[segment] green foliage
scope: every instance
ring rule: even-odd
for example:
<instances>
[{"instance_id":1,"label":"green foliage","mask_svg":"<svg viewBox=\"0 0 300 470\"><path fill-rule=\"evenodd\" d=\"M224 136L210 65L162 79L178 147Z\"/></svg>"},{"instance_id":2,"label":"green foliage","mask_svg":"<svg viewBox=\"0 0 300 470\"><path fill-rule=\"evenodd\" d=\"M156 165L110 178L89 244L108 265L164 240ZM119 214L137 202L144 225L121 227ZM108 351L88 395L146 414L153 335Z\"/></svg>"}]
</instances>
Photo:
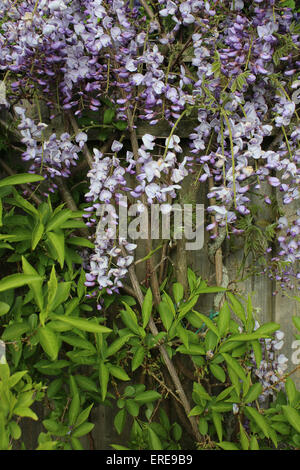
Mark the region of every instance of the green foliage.
<instances>
[{"instance_id":1,"label":"green foliage","mask_svg":"<svg viewBox=\"0 0 300 470\"><path fill-rule=\"evenodd\" d=\"M260 397L264 390L255 373L254 357L258 368L263 358L262 340L272 337L280 326L273 321L256 328L251 297L245 302L241 297L221 287L208 286L207 282L188 269L189 295L185 295L183 287L176 281L170 288L166 282L162 288L161 303L155 308L151 288L145 289L142 309L138 308L134 298L126 295L103 296L103 311L99 314L94 297L86 297L85 275L78 250L92 248L94 244L78 235L77 230L82 227L79 212L73 212L60 205L53 210L50 200L36 207L18 193L13 186L28 181L24 175L16 180L9 179L0 192L4 210L0 235L0 252L7 271L0 281L0 336L6 351L0 363L0 449L11 449L22 440L21 422L24 418L41 419L31 408L35 401L43 401L47 413L43 420L44 431L39 434L37 450L83 450L82 438L93 431L94 425L90 416L94 406L101 404L115 409L113 424L120 439L129 434L126 447L116 442L111 444L114 449L153 450L177 450L185 448L187 438L175 416L168 415L165 406L174 394L165 379L164 361L159 353L162 344L175 365L179 360L178 373L184 376L184 386L191 391L193 403L189 416L196 418L201 440L191 445L200 448L243 450L283 448L298 448L300 444L300 396L291 377L280 378L286 387L267 408L260 406ZM198 311L204 296L218 293L224 295L221 310L209 316ZM154 320L159 332L154 335L149 327ZM298 318L293 318L294 326L299 329ZM18 267L18 272L11 272L14 264Z\"/></svg>"},{"instance_id":2,"label":"green foliage","mask_svg":"<svg viewBox=\"0 0 300 470\"><path fill-rule=\"evenodd\" d=\"M0 364L0 450L9 450L13 448L13 442L19 440L23 434L19 424L21 419L25 417L37 421L38 417L31 407L35 401L39 401L43 398L44 394L42 383L33 383L27 370L18 371L12 374L9 365L3 360Z\"/></svg>"}]
</instances>

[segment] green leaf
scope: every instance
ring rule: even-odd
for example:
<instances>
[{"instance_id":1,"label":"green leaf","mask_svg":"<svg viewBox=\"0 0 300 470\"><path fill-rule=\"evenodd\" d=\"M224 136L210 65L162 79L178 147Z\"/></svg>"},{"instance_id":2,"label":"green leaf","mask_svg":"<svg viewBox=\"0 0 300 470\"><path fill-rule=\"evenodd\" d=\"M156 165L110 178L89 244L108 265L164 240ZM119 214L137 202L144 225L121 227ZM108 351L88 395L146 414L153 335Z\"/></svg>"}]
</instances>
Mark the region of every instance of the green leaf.
<instances>
[{"instance_id":1,"label":"green leaf","mask_svg":"<svg viewBox=\"0 0 300 470\"><path fill-rule=\"evenodd\" d=\"M8 386L9 388L13 388L22 378L28 371L24 370L26 371L20 371L15 373L11 376L9 377L8 382Z\"/></svg>"},{"instance_id":2,"label":"green leaf","mask_svg":"<svg viewBox=\"0 0 300 470\"><path fill-rule=\"evenodd\" d=\"M16 440L20 439L22 432L22 431L19 425L14 421L10 421L9 423L9 427L11 435L14 440Z\"/></svg>"},{"instance_id":3,"label":"green leaf","mask_svg":"<svg viewBox=\"0 0 300 470\"><path fill-rule=\"evenodd\" d=\"M269 428L267 423L264 417L254 408L248 406L244 408L247 413L249 417L250 416L255 422L262 431L267 439L268 438L270 437L269 432Z\"/></svg>"},{"instance_id":4,"label":"green leaf","mask_svg":"<svg viewBox=\"0 0 300 470\"><path fill-rule=\"evenodd\" d=\"M27 322L23 321L24 322L18 322L8 325L5 329L2 335L2 340L4 341L8 341L15 340L19 338L25 333L30 330L30 326Z\"/></svg>"},{"instance_id":5,"label":"green leaf","mask_svg":"<svg viewBox=\"0 0 300 470\"><path fill-rule=\"evenodd\" d=\"M126 420L126 414L127 416L126 409L124 408L117 413L114 419L114 426L116 430L119 435L122 433Z\"/></svg>"},{"instance_id":6,"label":"green leaf","mask_svg":"<svg viewBox=\"0 0 300 470\"><path fill-rule=\"evenodd\" d=\"M226 375L223 369L219 366L215 364L211 363L209 366L211 372L214 376L216 378L221 382L224 383L226 379Z\"/></svg>"},{"instance_id":7,"label":"green leaf","mask_svg":"<svg viewBox=\"0 0 300 470\"><path fill-rule=\"evenodd\" d=\"M6 186L11 186L21 184L25 184L37 182L44 180L44 179L41 175L23 173L22 174L18 174L9 176L0 180L0 188Z\"/></svg>"},{"instance_id":8,"label":"green leaf","mask_svg":"<svg viewBox=\"0 0 300 470\"><path fill-rule=\"evenodd\" d=\"M214 411L212 411L212 418L218 437L219 441L222 441L223 431L222 426L222 422L221 415L218 413Z\"/></svg>"},{"instance_id":9,"label":"green leaf","mask_svg":"<svg viewBox=\"0 0 300 470\"><path fill-rule=\"evenodd\" d=\"M27 284L30 284L37 281L42 281L42 279L40 276L23 274L13 274L8 276L7 276L0 280L0 292L6 291L7 290L16 288L21 287Z\"/></svg>"},{"instance_id":10,"label":"green leaf","mask_svg":"<svg viewBox=\"0 0 300 470\"><path fill-rule=\"evenodd\" d=\"M128 125L127 121L125 119L124 121L120 120L112 123L118 130L123 131L126 129L127 129Z\"/></svg>"},{"instance_id":11,"label":"green leaf","mask_svg":"<svg viewBox=\"0 0 300 470\"><path fill-rule=\"evenodd\" d=\"M230 321L231 315L228 303L229 302L225 301L222 307L221 307L217 321L218 328L219 334L220 336L224 336L228 332Z\"/></svg>"},{"instance_id":12,"label":"green leaf","mask_svg":"<svg viewBox=\"0 0 300 470\"><path fill-rule=\"evenodd\" d=\"M289 402L290 405L292 406L296 405L298 392L297 391L295 384L291 378L289 377L287 377L285 384L285 388Z\"/></svg>"},{"instance_id":13,"label":"green leaf","mask_svg":"<svg viewBox=\"0 0 300 470\"><path fill-rule=\"evenodd\" d=\"M66 343L78 348L82 349L89 350L93 353L96 353L96 349L94 345L92 343L85 339L78 336L63 335L61 338ZM52 327L52 323L54 322L49 322L48 325ZM63 323L64 327L66 324Z\"/></svg>"},{"instance_id":14,"label":"green leaf","mask_svg":"<svg viewBox=\"0 0 300 470\"><path fill-rule=\"evenodd\" d=\"M77 392L73 394L73 395L69 409L68 418L68 423L70 426L74 426L75 424L80 411L80 397L78 392Z\"/></svg>"},{"instance_id":15,"label":"green leaf","mask_svg":"<svg viewBox=\"0 0 300 470\"><path fill-rule=\"evenodd\" d=\"M115 444L112 444L110 445L113 449L118 450L132 450L124 446Z\"/></svg>"},{"instance_id":16,"label":"green leaf","mask_svg":"<svg viewBox=\"0 0 300 470\"><path fill-rule=\"evenodd\" d=\"M39 214L36 208L25 199L21 196L20 196L18 192L13 188L14 200L14 204L23 209L24 209L24 211L34 216L40 217L39 216Z\"/></svg>"},{"instance_id":17,"label":"green leaf","mask_svg":"<svg viewBox=\"0 0 300 470\"><path fill-rule=\"evenodd\" d=\"M176 326L176 333L180 339L183 343L187 350L188 348L189 350L189 338L187 330L179 323Z\"/></svg>"},{"instance_id":18,"label":"green leaf","mask_svg":"<svg viewBox=\"0 0 300 470\"><path fill-rule=\"evenodd\" d=\"M201 399L208 400L206 401L211 401L212 399L205 389L201 384L194 382L193 387L193 392Z\"/></svg>"},{"instance_id":19,"label":"green leaf","mask_svg":"<svg viewBox=\"0 0 300 470\"><path fill-rule=\"evenodd\" d=\"M14 248L9 243L1 242L0 243L0 249L7 249L14 250Z\"/></svg>"},{"instance_id":20,"label":"green leaf","mask_svg":"<svg viewBox=\"0 0 300 470\"><path fill-rule=\"evenodd\" d=\"M224 450L239 450L239 448L234 444L230 442L224 441L216 444Z\"/></svg>"},{"instance_id":21,"label":"green leaf","mask_svg":"<svg viewBox=\"0 0 300 470\"><path fill-rule=\"evenodd\" d=\"M197 405L195 406L191 409L191 410L188 415L189 417L193 416L197 416L202 414L204 410L203 406Z\"/></svg>"},{"instance_id":22,"label":"green leaf","mask_svg":"<svg viewBox=\"0 0 300 470\"><path fill-rule=\"evenodd\" d=\"M83 436L91 432L95 425L95 424L88 422L86 422L80 425L81 426L76 427L72 433L72 437L74 437L78 438Z\"/></svg>"},{"instance_id":23,"label":"green leaf","mask_svg":"<svg viewBox=\"0 0 300 470\"><path fill-rule=\"evenodd\" d=\"M135 352L133 358L132 357L131 367L133 373L139 367L140 367L144 360L145 354L145 350L143 346L139 346Z\"/></svg>"},{"instance_id":24,"label":"green leaf","mask_svg":"<svg viewBox=\"0 0 300 470\"><path fill-rule=\"evenodd\" d=\"M86 391L98 393L98 388L93 380L88 377L86 377L82 375L76 375L75 378L76 382L81 389Z\"/></svg>"},{"instance_id":25,"label":"green leaf","mask_svg":"<svg viewBox=\"0 0 300 470\"><path fill-rule=\"evenodd\" d=\"M84 284L86 279L86 275L85 271L81 268L79 279L77 283L77 294L79 299L81 299L85 293L86 291L86 287Z\"/></svg>"},{"instance_id":26,"label":"green leaf","mask_svg":"<svg viewBox=\"0 0 300 470\"><path fill-rule=\"evenodd\" d=\"M182 429L180 425L176 422L172 425L172 435L175 441L178 442L181 440L182 436Z\"/></svg>"},{"instance_id":27,"label":"green leaf","mask_svg":"<svg viewBox=\"0 0 300 470\"><path fill-rule=\"evenodd\" d=\"M38 420L38 416L28 407L19 406L15 408L14 407L13 413L18 416L30 418L36 421Z\"/></svg>"},{"instance_id":28,"label":"green leaf","mask_svg":"<svg viewBox=\"0 0 300 470\"><path fill-rule=\"evenodd\" d=\"M177 305L180 303L183 298L184 294L184 289L182 285L183 284L178 283L174 283L172 287L173 293L174 298Z\"/></svg>"},{"instance_id":29,"label":"green leaf","mask_svg":"<svg viewBox=\"0 0 300 470\"><path fill-rule=\"evenodd\" d=\"M179 311L178 319L180 320L184 318L188 313L192 311L193 308L197 302L199 297L199 295L196 295L193 297L185 303L184 303L180 306Z\"/></svg>"},{"instance_id":30,"label":"green leaf","mask_svg":"<svg viewBox=\"0 0 300 470\"><path fill-rule=\"evenodd\" d=\"M220 335L218 329L211 319L205 315L202 314L193 310L193 313L197 315L206 325L219 339Z\"/></svg>"},{"instance_id":31,"label":"green leaf","mask_svg":"<svg viewBox=\"0 0 300 470\"><path fill-rule=\"evenodd\" d=\"M239 342L254 341L259 339L262 338L268 337L268 335L261 335L258 333L258 334L255 332L249 334L245 333L239 334L235 334L227 339L228 342L232 342L236 341Z\"/></svg>"},{"instance_id":32,"label":"green leaf","mask_svg":"<svg viewBox=\"0 0 300 470\"><path fill-rule=\"evenodd\" d=\"M62 388L63 383L63 379L61 378L57 378L59 379L54 379L50 384L47 389L47 397L50 398L54 398L59 392Z\"/></svg>"},{"instance_id":33,"label":"green leaf","mask_svg":"<svg viewBox=\"0 0 300 470\"><path fill-rule=\"evenodd\" d=\"M71 238L67 238L66 242L71 245L78 246L82 246L88 248L94 249L95 247L95 245L93 243L86 239L82 237L69 237Z\"/></svg>"},{"instance_id":34,"label":"green leaf","mask_svg":"<svg viewBox=\"0 0 300 470\"><path fill-rule=\"evenodd\" d=\"M69 219L70 219L72 212L68 209L64 209L52 216L46 226L46 232L53 231L54 231L61 228L61 225Z\"/></svg>"},{"instance_id":35,"label":"green leaf","mask_svg":"<svg viewBox=\"0 0 300 470\"><path fill-rule=\"evenodd\" d=\"M79 450L84 450L83 445L81 443L80 439L75 437L71 437L70 441L73 449L76 450L81 451Z\"/></svg>"},{"instance_id":36,"label":"green leaf","mask_svg":"<svg viewBox=\"0 0 300 470\"><path fill-rule=\"evenodd\" d=\"M3 224L2 219L3 209L3 205L1 197L0 198L0 226L4 225Z\"/></svg>"},{"instance_id":37,"label":"green leaf","mask_svg":"<svg viewBox=\"0 0 300 470\"><path fill-rule=\"evenodd\" d=\"M44 304L42 288L43 281L42 280L38 281L31 282L30 287L32 290L34 294L34 298L40 310L43 310L43 304ZM39 277L37 272L30 264L24 256L22 256L22 267L24 274L29 275L35 276Z\"/></svg>"},{"instance_id":38,"label":"green leaf","mask_svg":"<svg viewBox=\"0 0 300 470\"><path fill-rule=\"evenodd\" d=\"M212 410L219 413L232 412L232 405L231 403L223 402L218 402L214 404L213 404L210 406L211 410Z\"/></svg>"},{"instance_id":39,"label":"green leaf","mask_svg":"<svg viewBox=\"0 0 300 470\"><path fill-rule=\"evenodd\" d=\"M105 110L103 117L103 124L107 125L111 124L115 115L115 110L111 108L109 108Z\"/></svg>"},{"instance_id":40,"label":"green leaf","mask_svg":"<svg viewBox=\"0 0 300 470\"><path fill-rule=\"evenodd\" d=\"M257 334L262 335L267 335L269 336L275 332L280 328L280 324L273 322L269 322L259 327L255 332Z\"/></svg>"},{"instance_id":41,"label":"green leaf","mask_svg":"<svg viewBox=\"0 0 300 470\"><path fill-rule=\"evenodd\" d=\"M76 220L77 219L73 220L69 220L61 224L60 227L62 229L69 229L82 228L86 228L86 224L82 221L80 220Z\"/></svg>"},{"instance_id":42,"label":"green leaf","mask_svg":"<svg viewBox=\"0 0 300 470\"><path fill-rule=\"evenodd\" d=\"M65 315L67 316L71 314L79 304L79 300L81 300L77 297L72 298L69 302L64 305L65 309ZM64 284L68 284L70 283L66 283Z\"/></svg>"},{"instance_id":43,"label":"green leaf","mask_svg":"<svg viewBox=\"0 0 300 470\"><path fill-rule=\"evenodd\" d=\"M247 380L243 382L242 386L243 388L243 396L247 395L248 392L250 388L251 382L251 372L248 372L247 376Z\"/></svg>"},{"instance_id":44,"label":"green leaf","mask_svg":"<svg viewBox=\"0 0 300 470\"><path fill-rule=\"evenodd\" d=\"M64 234L62 231L58 231L54 232L49 231L47 234L47 238L49 242L49 243L56 254L57 256L58 261L60 265L61 269L63 269L65 254L65 243Z\"/></svg>"},{"instance_id":45,"label":"green leaf","mask_svg":"<svg viewBox=\"0 0 300 470\"><path fill-rule=\"evenodd\" d=\"M208 433L208 424L206 419L204 418L200 418L199 420L198 427L200 434L204 436L205 435Z\"/></svg>"},{"instance_id":46,"label":"green leaf","mask_svg":"<svg viewBox=\"0 0 300 470\"><path fill-rule=\"evenodd\" d=\"M242 424L240 422L240 440L241 446L243 450L248 450L249 448L249 441L246 433Z\"/></svg>"},{"instance_id":47,"label":"green leaf","mask_svg":"<svg viewBox=\"0 0 300 470\"><path fill-rule=\"evenodd\" d=\"M109 371L107 367L103 361L100 361L99 366L99 380L101 388L101 393L102 401L104 401L107 393L107 389L109 377Z\"/></svg>"},{"instance_id":48,"label":"green leaf","mask_svg":"<svg viewBox=\"0 0 300 470\"><path fill-rule=\"evenodd\" d=\"M4 302L0 301L0 316L2 316L6 314L10 309L10 305Z\"/></svg>"},{"instance_id":49,"label":"green leaf","mask_svg":"<svg viewBox=\"0 0 300 470\"><path fill-rule=\"evenodd\" d=\"M230 292L228 292L227 295L232 305L233 313L234 311L235 315L243 322L244 326L246 322L245 312L244 308L240 301Z\"/></svg>"},{"instance_id":50,"label":"green leaf","mask_svg":"<svg viewBox=\"0 0 300 470\"><path fill-rule=\"evenodd\" d=\"M33 252L35 249L42 237L44 232L44 227L43 223L39 220L36 224L33 230L32 235L31 248Z\"/></svg>"},{"instance_id":51,"label":"green leaf","mask_svg":"<svg viewBox=\"0 0 300 470\"><path fill-rule=\"evenodd\" d=\"M261 395L263 388L261 384L262 383L257 382L251 386L248 392L244 398L244 400L243 398L244 403L250 403L258 399L259 396Z\"/></svg>"},{"instance_id":52,"label":"green leaf","mask_svg":"<svg viewBox=\"0 0 300 470\"><path fill-rule=\"evenodd\" d=\"M53 314L52 317L69 325L80 330L89 332L94 333L108 333L112 331L112 330L108 328L86 319L82 319L69 316L67 318L66 316Z\"/></svg>"},{"instance_id":53,"label":"green leaf","mask_svg":"<svg viewBox=\"0 0 300 470\"><path fill-rule=\"evenodd\" d=\"M62 425L63 424L58 422L53 419L47 419L43 420L43 425L47 431L48 431L52 434L53 434L57 436L57 433L59 433L65 429L66 428Z\"/></svg>"},{"instance_id":54,"label":"green leaf","mask_svg":"<svg viewBox=\"0 0 300 470\"><path fill-rule=\"evenodd\" d=\"M115 340L107 349L105 353L105 356L106 358L115 354L120 350L122 346L128 342L129 338L130 338L134 335L130 334L127 334Z\"/></svg>"},{"instance_id":55,"label":"green leaf","mask_svg":"<svg viewBox=\"0 0 300 470\"><path fill-rule=\"evenodd\" d=\"M189 267L187 270L187 274L189 286L191 292L193 292L197 283L197 279L195 274Z\"/></svg>"},{"instance_id":56,"label":"green leaf","mask_svg":"<svg viewBox=\"0 0 300 470\"><path fill-rule=\"evenodd\" d=\"M250 441L250 450L259 450L259 445L257 440L255 436L253 436L255 435L251 436Z\"/></svg>"},{"instance_id":57,"label":"green leaf","mask_svg":"<svg viewBox=\"0 0 300 470\"><path fill-rule=\"evenodd\" d=\"M187 348L184 346L179 346L177 349L177 351L183 354L186 354L194 356L200 356L205 355L206 352L202 344L196 344L190 343L188 348Z\"/></svg>"},{"instance_id":58,"label":"green leaf","mask_svg":"<svg viewBox=\"0 0 300 470\"><path fill-rule=\"evenodd\" d=\"M57 290L57 286L58 284L55 270L55 266L53 264L51 271L50 277L49 280L47 284L48 289L47 298L47 311L50 311L51 308L55 298Z\"/></svg>"},{"instance_id":59,"label":"green leaf","mask_svg":"<svg viewBox=\"0 0 300 470\"><path fill-rule=\"evenodd\" d=\"M77 419L76 422L76 427L81 425L82 423L86 422L90 414L91 410L93 406L93 403L86 408L79 414Z\"/></svg>"},{"instance_id":60,"label":"green leaf","mask_svg":"<svg viewBox=\"0 0 300 470\"><path fill-rule=\"evenodd\" d=\"M122 301L123 305L124 305L126 310L122 310L121 313L121 317L124 324L135 334L140 336L143 330L139 327L136 315L129 305L126 302Z\"/></svg>"},{"instance_id":61,"label":"green leaf","mask_svg":"<svg viewBox=\"0 0 300 470\"><path fill-rule=\"evenodd\" d=\"M72 283L71 281L68 282L59 282L57 285L56 293L53 302L50 309L54 310L63 303L64 305L69 296ZM71 300L75 300L77 299L73 299Z\"/></svg>"},{"instance_id":62,"label":"green leaf","mask_svg":"<svg viewBox=\"0 0 300 470\"><path fill-rule=\"evenodd\" d=\"M288 435L291 433L291 429L289 425L282 422L276 422L271 424L272 429L273 429L277 432L278 432L283 435Z\"/></svg>"},{"instance_id":63,"label":"green leaf","mask_svg":"<svg viewBox=\"0 0 300 470\"><path fill-rule=\"evenodd\" d=\"M132 399L128 399L125 401L125 405L128 412L131 416L136 417L139 415L139 406L137 402L136 404L136 401Z\"/></svg>"},{"instance_id":64,"label":"green leaf","mask_svg":"<svg viewBox=\"0 0 300 470\"><path fill-rule=\"evenodd\" d=\"M300 433L300 416L298 411L289 405L282 405L282 409L285 416L291 426L299 433Z\"/></svg>"},{"instance_id":65,"label":"green leaf","mask_svg":"<svg viewBox=\"0 0 300 470\"><path fill-rule=\"evenodd\" d=\"M150 403L159 399L161 396L159 393L153 390L148 390L150 391L145 391L137 394L135 397L135 401L136 401L141 404Z\"/></svg>"},{"instance_id":66,"label":"green leaf","mask_svg":"<svg viewBox=\"0 0 300 470\"><path fill-rule=\"evenodd\" d=\"M185 317L188 322L196 329L203 328L203 321L194 313L193 312L189 312Z\"/></svg>"},{"instance_id":67,"label":"green leaf","mask_svg":"<svg viewBox=\"0 0 300 470\"><path fill-rule=\"evenodd\" d=\"M256 363L256 367L259 368L262 360L262 348L260 343L259 340L255 340L251 342L251 344L254 354Z\"/></svg>"},{"instance_id":68,"label":"green leaf","mask_svg":"<svg viewBox=\"0 0 300 470\"><path fill-rule=\"evenodd\" d=\"M109 373L112 375L116 378L123 381L129 381L130 379L130 378L127 374L121 367L109 364L108 365Z\"/></svg>"},{"instance_id":69,"label":"green leaf","mask_svg":"<svg viewBox=\"0 0 300 470\"><path fill-rule=\"evenodd\" d=\"M292 320L296 328L300 331L300 317L293 317Z\"/></svg>"},{"instance_id":70,"label":"green leaf","mask_svg":"<svg viewBox=\"0 0 300 470\"><path fill-rule=\"evenodd\" d=\"M152 309L152 305L153 297L151 289L149 287L144 298L142 309L143 328L147 328L145 327L147 326L151 315Z\"/></svg>"},{"instance_id":71,"label":"green leaf","mask_svg":"<svg viewBox=\"0 0 300 470\"><path fill-rule=\"evenodd\" d=\"M46 354L49 356L52 361L54 361L57 359L59 350L59 346L60 346L57 333L55 333L52 329L47 326L41 326L38 331L38 337L41 345Z\"/></svg>"},{"instance_id":72,"label":"green leaf","mask_svg":"<svg viewBox=\"0 0 300 470\"><path fill-rule=\"evenodd\" d=\"M216 401L217 402L224 400L234 389L235 388L234 385L231 386L225 389L217 396Z\"/></svg>"},{"instance_id":73,"label":"green leaf","mask_svg":"<svg viewBox=\"0 0 300 470\"><path fill-rule=\"evenodd\" d=\"M173 314L167 302L163 301L159 303L158 307L158 311L163 324L167 332L170 328L173 322L174 318Z\"/></svg>"},{"instance_id":74,"label":"green leaf","mask_svg":"<svg viewBox=\"0 0 300 470\"><path fill-rule=\"evenodd\" d=\"M236 374L243 382L247 380L246 374L245 373L243 369L236 359L232 358L231 356L226 353L221 353L224 358L226 362L232 369Z\"/></svg>"},{"instance_id":75,"label":"green leaf","mask_svg":"<svg viewBox=\"0 0 300 470\"><path fill-rule=\"evenodd\" d=\"M156 433L149 427L148 428L148 434L150 446L151 450L162 450L163 448L160 440Z\"/></svg>"},{"instance_id":76,"label":"green leaf","mask_svg":"<svg viewBox=\"0 0 300 470\"><path fill-rule=\"evenodd\" d=\"M201 288L201 287L198 289L196 289L195 294L202 294L207 293L205 294L215 293L226 292L227 290L226 288L220 287L207 287Z\"/></svg>"}]
</instances>

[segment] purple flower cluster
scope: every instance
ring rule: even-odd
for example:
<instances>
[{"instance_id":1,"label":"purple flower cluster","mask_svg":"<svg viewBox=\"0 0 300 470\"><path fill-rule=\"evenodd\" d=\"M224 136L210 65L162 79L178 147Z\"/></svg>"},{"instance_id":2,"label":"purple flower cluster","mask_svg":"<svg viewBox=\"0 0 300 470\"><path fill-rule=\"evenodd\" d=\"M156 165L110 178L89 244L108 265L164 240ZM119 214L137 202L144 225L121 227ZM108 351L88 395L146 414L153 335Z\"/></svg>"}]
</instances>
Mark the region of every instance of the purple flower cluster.
<instances>
[{"instance_id":1,"label":"purple flower cluster","mask_svg":"<svg viewBox=\"0 0 300 470\"><path fill-rule=\"evenodd\" d=\"M294 268L300 260L300 210L297 210L295 216L292 220L288 221L287 217L280 217L278 221L278 229L280 230L280 234L277 239L279 246L279 250L277 256L271 259L271 263L276 263L276 266L281 266L281 269L277 268L275 273L266 268L265 272L268 273L269 277L277 281L280 286L284 291L287 288L294 289L299 282L300 278L300 273L295 270Z\"/></svg>"},{"instance_id":2,"label":"purple flower cluster","mask_svg":"<svg viewBox=\"0 0 300 470\"><path fill-rule=\"evenodd\" d=\"M16 106L14 110L19 117L21 121L18 126L21 136L21 142L26 146L26 150L22 156L24 161L33 161L28 172L35 173L41 173L46 178L50 178L50 185L49 190L53 191L56 186L51 179L57 176L69 177L71 173L71 167L76 165L82 147L87 138L86 134L82 132L78 133L75 137L75 144L68 132L63 133L58 137L55 132L47 138L44 136L44 132L48 125L40 122L37 125L32 118L26 117L26 110L20 106Z\"/></svg>"},{"instance_id":3,"label":"purple flower cluster","mask_svg":"<svg viewBox=\"0 0 300 470\"><path fill-rule=\"evenodd\" d=\"M139 5L132 7L123 0L74 0L70 3L59 0L31 0L15 2L0 0L1 31L0 36L0 69L4 76L1 86L7 95L0 102L6 107L23 99L35 100L43 99L50 110L50 119L67 111L78 117L88 110L93 112L95 121L108 98L118 120L122 120L135 129L141 119L154 127L162 121L170 125L170 134L163 143L153 132L145 133L135 149L125 150L117 139L109 152L103 156L98 149L94 149L94 164L89 173L90 187L86 197L93 204L88 210L88 224L95 226L98 219L95 213L100 205L106 203L117 204L124 192L139 202L143 196L151 204L155 202L170 202L176 198L183 179L190 173L196 174L201 184L210 181L208 213L213 214L218 225L227 227L227 234L241 234L236 225L239 218L249 214L253 193L260 194L263 181L275 188L284 205L299 200L300 166L299 140L300 134L297 111L300 84L299 61L295 52L300 45L300 39L295 27L299 14L271 0L222 0L159 0L153 7L153 15L147 16ZM21 120L20 128L26 149L23 158L34 161L30 171L36 171L42 165L44 173L52 177L56 175L68 176L87 138L82 130L73 138L67 132L59 136L55 133L44 139L45 124L32 122L17 103ZM97 241L89 282L96 276L101 288L119 286L128 265L122 261L113 268L109 262L103 260L104 253L119 249L108 238L106 242ZM288 237L278 239L279 253L273 264L284 260L296 277L294 260L299 260L299 235L290 221L285 229ZM185 115L191 113L197 120L189 138L189 152L184 152L176 127ZM289 276L285 275L279 279L283 284ZM111 274L104 280L104 271ZM265 204L271 203L266 195ZM214 230L211 223L206 229Z\"/></svg>"},{"instance_id":4,"label":"purple flower cluster","mask_svg":"<svg viewBox=\"0 0 300 470\"><path fill-rule=\"evenodd\" d=\"M116 140L112 143L110 156L105 156L95 148L94 155L93 167L87 174L90 180L90 187L85 199L93 204L86 208L84 217L88 219L87 225L92 226L96 224L99 213L104 207L103 203L110 204L111 209L109 214L101 214L99 223L102 229L106 225L105 231L96 229L95 238L95 254L91 256L90 271L87 277L87 286L94 286L96 279L100 289L105 288L109 293L122 286L121 280L126 276L128 266L133 262L133 256L122 257L120 245L124 247L130 253L135 249L136 245L116 236L119 215L112 208L124 204L123 195L130 194L140 204L144 195L150 205L154 200L166 203L168 195L171 199L176 197L176 189L182 188L178 183L182 181L188 172L186 168L186 158L181 163L177 163L176 152L182 153L179 136L175 135L165 141L165 156L155 160L152 154L155 150L155 138L149 134L145 134L142 139L142 144L138 151L139 157L135 162L132 152L126 151L126 166L121 166L121 158L117 158L117 154L123 150L123 144ZM138 164L141 169L136 177L138 184L133 190L127 186L126 174L130 175L135 174L134 170ZM111 266L114 259L114 267ZM172 184L167 184L168 180Z\"/></svg>"},{"instance_id":5,"label":"purple flower cluster","mask_svg":"<svg viewBox=\"0 0 300 470\"><path fill-rule=\"evenodd\" d=\"M282 349L284 342L284 333L279 330L275 332L275 339L268 338L260 340L263 356L262 360L258 368L256 368L256 363L254 354L252 352L251 359L253 364L252 369L255 375L259 380L263 387L263 391L258 400L263 403L269 398L276 397L276 393L284 388L284 381L280 381L288 366L288 358L283 354L278 352ZM258 322L256 322L256 328L260 327L259 326Z\"/></svg>"}]
</instances>

